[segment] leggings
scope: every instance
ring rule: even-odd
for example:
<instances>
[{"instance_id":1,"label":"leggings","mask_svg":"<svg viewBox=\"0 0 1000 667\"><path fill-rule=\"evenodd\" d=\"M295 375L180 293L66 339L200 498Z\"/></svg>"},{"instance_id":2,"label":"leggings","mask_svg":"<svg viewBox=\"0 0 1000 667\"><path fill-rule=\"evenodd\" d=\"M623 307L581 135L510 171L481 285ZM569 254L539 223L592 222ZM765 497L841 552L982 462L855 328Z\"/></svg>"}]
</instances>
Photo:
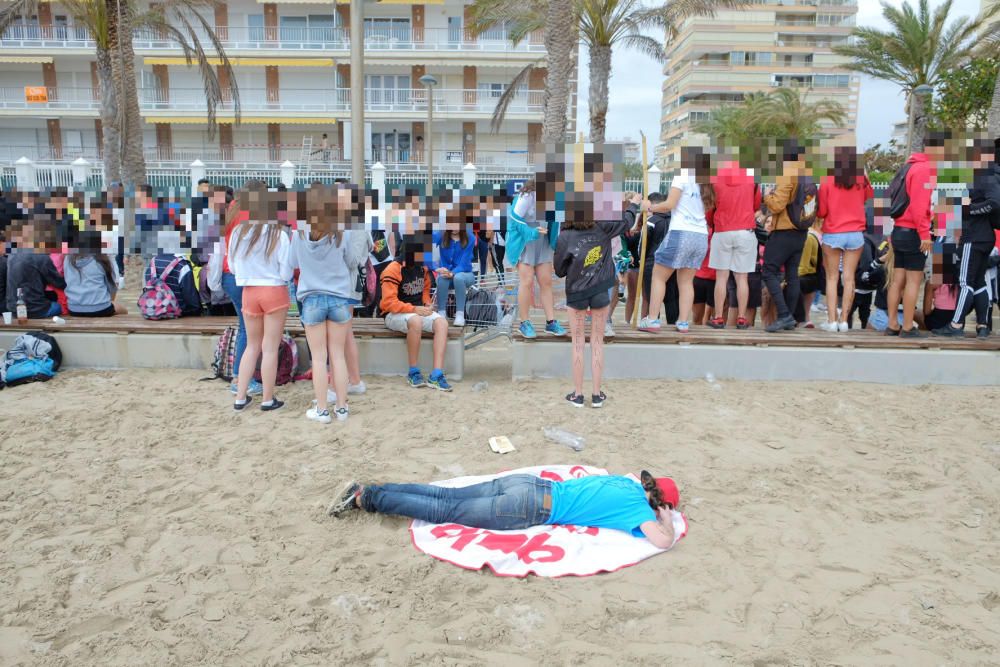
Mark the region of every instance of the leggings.
<instances>
[{"instance_id":1,"label":"leggings","mask_svg":"<svg viewBox=\"0 0 1000 667\"><path fill-rule=\"evenodd\" d=\"M802 253L808 232L797 230L782 230L771 233L765 246L762 278L777 309L778 319L785 319L791 317L790 303L793 308L800 298L800 287L798 271ZM781 267L785 269L786 286L783 294L781 288Z\"/></svg>"},{"instance_id":2,"label":"leggings","mask_svg":"<svg viewBox=\"0 0 1000 667\"><path fill-rule=\"evenodd\" d=\"M860 320L860 329L866 329L870 315L874 293L872 292L864 293L856 291L851 311L848 316L848 320L849 327L853 329L854 323L854 314L858 313Z\"/></svg>"},{"instance_id":3,"label":"leggings","mask_svg":"<svg viewBox=\"0 0 1000 667\"><path fill-rule=\"evenodd\" d=\"M989 308L990 304L985 277L988 266L988 259L994 244L987 242L972 242L961 244L961 258L958 274L960 290L952 323L956 325L962 324L970 311L974 306L976 313L977 325L987 325L989 321Z\"/></svg>"}]
</instances>

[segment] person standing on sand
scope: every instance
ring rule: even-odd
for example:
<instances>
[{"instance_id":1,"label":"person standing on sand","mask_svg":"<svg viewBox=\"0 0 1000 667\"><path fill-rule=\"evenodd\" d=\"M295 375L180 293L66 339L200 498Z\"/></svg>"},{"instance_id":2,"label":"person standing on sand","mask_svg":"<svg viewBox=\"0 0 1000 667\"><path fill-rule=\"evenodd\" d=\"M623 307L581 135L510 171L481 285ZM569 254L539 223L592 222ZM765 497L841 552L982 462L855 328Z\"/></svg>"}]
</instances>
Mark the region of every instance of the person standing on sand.
<instances>
[{"instance_id":1,"label":"person standing on sand","mask_svg":"<svg viewBox=\"0 0 1000 667\"><path fill-rule=\"evenodd\" d=\"M424 484L400 484L362 485L352 479L328 509L328 515L339 517L352 510L361 509L371 513L391 514L419 519L433 523L453 523L490 530L517 530L539 525L571 525L615 529L648 539L655 547L669 549L676 541L671 512L679 506L680 497L676 482L668 477L655 478L647 471L641 471L640 482L625 476L595 475L558 482L523 474L514 474L466 487L450 488Z\"/></svg>"}]
</instances>

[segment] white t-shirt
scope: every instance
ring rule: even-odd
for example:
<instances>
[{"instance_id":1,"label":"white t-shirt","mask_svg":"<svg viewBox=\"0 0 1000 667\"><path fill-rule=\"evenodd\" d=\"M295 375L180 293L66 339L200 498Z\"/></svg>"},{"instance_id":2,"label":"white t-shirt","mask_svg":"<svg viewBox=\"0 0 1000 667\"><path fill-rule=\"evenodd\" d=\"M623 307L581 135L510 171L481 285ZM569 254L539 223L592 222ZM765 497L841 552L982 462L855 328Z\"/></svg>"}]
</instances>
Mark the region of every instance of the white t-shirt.
<instances>
[{"instance_id":1,"label":"white t-shirt","mask_svg":"<svg viewBox=\"0 0 1000 667\"><path fill-rule=\"evenodd\" d=\"M675 208L673 209L669 229L672 231L676 230L707 234L708 230L704 207L701 197L699 184L696 182L694 172L683 168L674 178L671 184L671 188L681 190L681 196Z\"/></svg>"}]
</instances>

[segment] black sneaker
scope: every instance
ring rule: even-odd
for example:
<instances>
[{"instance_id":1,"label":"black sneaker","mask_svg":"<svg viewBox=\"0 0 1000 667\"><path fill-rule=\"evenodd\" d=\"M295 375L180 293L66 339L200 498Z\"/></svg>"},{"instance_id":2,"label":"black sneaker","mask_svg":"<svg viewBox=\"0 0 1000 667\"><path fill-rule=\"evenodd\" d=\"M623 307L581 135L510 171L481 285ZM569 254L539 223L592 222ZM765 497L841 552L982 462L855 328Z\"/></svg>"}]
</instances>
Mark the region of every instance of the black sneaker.
<instances>
[{"instance_id":1,"label":"black sneaker","mask_svg":"<svg viewBox=\"0 0 1000 667\"><path fill-rule=\"evenodd\" d=\"M927 334L919 330L915 327L908 330L900 330L899 335L900 338L926 338Z\"/></svg>"},{"instance_id":2,"label":"black sneaker","mask_svg":"<svg viewBox=\"0 0 1000 667\"><path fill-rule=\"evenodd\" d=\"M284 402L279 400L274 396L270 404L262 403L260 407L261 411L271 411L279 409L284 405Z\"/></svg>"},{"instance_id":3,"label":"black sneaker","mask_svg":"<svg viewBox=\"0 0 1000 667\"><path fill-rule=\"evenodd\" d=\"M765 331L769 333L773 333L785 330L793 330L796 326L796 322L793 316L785 316L787 317L777 319L765 328Z\"/></svg>"},{"instance_id":4,"label":"black sneaker","mask_svg":"<svg viewBox=\"0 0 1000 667\"><path fill-rule=\"evenodd\" d=\"M598 394L592 396L591 404L593 408L601 408L608 397L606 395L603 391Z\"/></svg>"},{"instance_id":5,"label":"black sneaker","mask_svg":"<svg viewBox=\"0 0 1000 667\"><path fill-rule=\"evenodd\" d=\"M329 516L340 517L340 515L353 509L359 509L356 500L363 491L362 485L355 480L351 480L346 484L337 498L329 506L327 511Z\"/></svg>"},{"instance_id":6,"label":"black sneaker","mask_svg":"<svg viewBox=\"0 0 1000 667\"><path fill-rule=\"evenodd\" d=\"M570 392L572 393L566 395L566 399L573 407L580 408L584 407L584 399L583 395L578 395L574 392Z\"/></svg>"},{"instance_id":7,"label":"black sneaker","mask_svg":"<svg viewBox=\"0 0 1000 667\"><path fill-rule=\"evenodd\" d=\"M899 336L901 330L898 328L894 329L890 327L887 327L883 335L890 336Z\"/></svg>"},{"instance_id":8,"label":"black sneaker","mask_svg":"<svg viewBox=\"0 0 1000 667\"><path fill-rule=\"evenodd\" d=\"M986 339L990 337L990 332L988 326L977 326L976 334L977 338L982 339Z\"/></svg>"},{"instance_id":9,"label":"black sneaker","mask_svg":"<svg viewBox=\"0 0 1000 667\"><path fill-rule=\"evenodd\" d=\"M965 333L964 329L960 328L954 328L949 323L943 326L932 330L933 335L937 336L952 337L964 337Z\"/></svg>"},{"instance_id":10,"label":"black sneaker","mask_svg":"<svg viewBox=\"0 0 1000 667\"><path fill-rule=\"evenodd\" d=\"M252 397L248 394L245 400L242 404L235 400L233 407L234 411L241 411L248 407L252 401Z\"/></svg>"}]
</instances>

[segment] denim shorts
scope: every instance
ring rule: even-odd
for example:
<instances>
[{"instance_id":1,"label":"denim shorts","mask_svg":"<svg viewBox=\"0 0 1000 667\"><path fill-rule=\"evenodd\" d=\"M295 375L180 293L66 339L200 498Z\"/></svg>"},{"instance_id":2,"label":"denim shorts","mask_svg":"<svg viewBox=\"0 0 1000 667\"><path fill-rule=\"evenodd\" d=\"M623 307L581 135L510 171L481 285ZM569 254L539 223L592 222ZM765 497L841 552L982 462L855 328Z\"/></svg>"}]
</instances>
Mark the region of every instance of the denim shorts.
<instances>
[{"instance_id":1,"label":"denim shorts","mask_svg":"<svg viewBox=\"0 0 1000 667\"><path fill-rule=\"evenodd\" d=\"M345 298L328 294L309 294L303 299L301 313L301 320L304 326L311 326L321 324L326 321L342 324L351 320L353 306L357 305L357 300Z\"/></svg>"},{"instance_id":2,"label":"denim shorts","mask_svg":"<svg viewBox=\"0 0 1000 667\"><path fill-rule=\"evenodd\" d=\"M832 248L847 251L857 250L863 247L864 243L863 232L842 232L840 233L827 233L822 236L822 245L828 246Z\"/></svg>"},{"instance_id":3,"label":"denim shorts","mask_svg":"<svg viewBox=\"0 0 1000 667\"><path fill-rule=\"evenodd\" d=\"M708 234L678 230L670 230L655 252L654 257L655 264L677 269L699 269L708 250Z\"/></svg>"},{"instance_id":4,"label":"denim shorts","mask_svg":"<svg viewBox=\"0 0 1000 667\"><path fill-rule=\"evenodd\" d=\"M884 332L888 326L889 321L888 314L885 310L876 307L872 309L869 319L870 325L877 331ZM902 326L903 316L901 311L897 313L897 326Z\"/></svg>"}]
</instances>

